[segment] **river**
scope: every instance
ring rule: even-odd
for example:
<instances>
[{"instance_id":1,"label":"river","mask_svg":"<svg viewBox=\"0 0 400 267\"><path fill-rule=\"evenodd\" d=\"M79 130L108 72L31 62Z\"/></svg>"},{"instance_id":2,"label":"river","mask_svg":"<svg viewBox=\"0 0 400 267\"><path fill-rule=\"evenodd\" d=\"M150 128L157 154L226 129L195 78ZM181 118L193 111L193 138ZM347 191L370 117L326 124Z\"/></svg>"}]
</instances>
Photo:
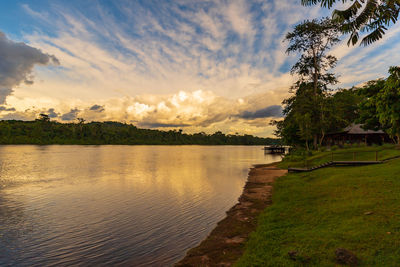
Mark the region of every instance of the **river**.
<instances>
[{"instance_id":1,"label":"river","mask_svg":"<svg viewBox=\"0 0 400 267\"><path fill-rule=\"evenodd\" d=\"M198 244L215 226L218 221L225 217L225 211L235 204L246 181L249 167L256 163L267 163L280 160L279 156L265 155L260 146L60 146L0 145L0 266L169 266L183 257L188 249Z\"/></svg>"}]
</instances>

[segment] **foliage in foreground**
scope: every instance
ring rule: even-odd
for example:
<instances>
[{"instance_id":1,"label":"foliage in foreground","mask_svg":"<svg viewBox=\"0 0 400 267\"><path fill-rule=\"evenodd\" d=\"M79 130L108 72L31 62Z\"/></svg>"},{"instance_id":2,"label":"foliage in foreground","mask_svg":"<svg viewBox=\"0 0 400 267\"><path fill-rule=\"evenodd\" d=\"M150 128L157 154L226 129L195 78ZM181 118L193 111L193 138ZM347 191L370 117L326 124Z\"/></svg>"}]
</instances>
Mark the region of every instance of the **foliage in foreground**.
<instances>
[{"instance_id":1,"label":"foliage in foreground","mask_svg":"<svg viewBox=\"0 0 400 267\"><path fill-rule=\"evenodd\" d=\"M258 229L252 234L246 246L246 252L236 265L240 266L335 266L335 249L342 248L347 249L356 255L360 261L360 266L397 266L400 256L400 208L398 204L400 200L400 158L383 164L358 167L325 168L309 173L300 173L289 174L278 179L274 185L273 204L260 216ZM297 252L296 261L290 259L289 254L292 250Z\"/></svg>"},{"instance_id":2,"label":"foliage in foreground","mask_svg":"<svg viewBox=\"0 0 400 267\"><path fill-rule=\"evenodd\" d=\"M361 45L368 45L381 39L386 31L392 24L396 23L399 17L400 7L400 0L386 0L382 1L374 0L343 0L339 1L333 0L301 0L303 5L314 5L319 3L324 7L331 8L335 2L343 2L341 3L351 2L351 5L347 6L347 8L343 10L334 10L333 17L338 23L342 32L346 34L351 34L348 43L354 45L358 42L360 33L369 32L362 40Z\"/></svg>"},{"instance_id":3,"label":"foliage in foreground","mask_svg":"<svg viewBox=\"0 0 400 267\"><path fill-rule=\"evenodd\" d=\"M226 135L220 132L208 135L204 133L186 134L181 131L164 131L145 129L140 129L132 125L115 122L93 122L85 124L82 119L79 123L67 123L67 124L50 121L47 115L42 115L41 119L34 121L18 121L14 120L6 121L0 121L0 144L93 144L97 145L104 144L117 144L138 145L142 144L155 145L180 145L187 144L210 145L266 145L279 143L278 139L256 137L251 135Z\"/></svg>"}]
</instances>

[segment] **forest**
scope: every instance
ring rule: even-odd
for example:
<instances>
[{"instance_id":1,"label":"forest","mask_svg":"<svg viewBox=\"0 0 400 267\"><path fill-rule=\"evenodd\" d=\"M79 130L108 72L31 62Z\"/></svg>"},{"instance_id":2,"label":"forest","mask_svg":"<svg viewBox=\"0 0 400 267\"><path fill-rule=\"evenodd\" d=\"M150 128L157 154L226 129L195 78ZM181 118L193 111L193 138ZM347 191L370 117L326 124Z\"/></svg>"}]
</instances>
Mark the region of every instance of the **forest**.
<instances>
[{"instance_id":1,"label":"forest","mask_svg":"<svg viewBox=\"0 0 400 267\"><path fill-rule=\"evenodd\" d=\"M250 135L227 135L219 131L212 134L201 133L189 134L183 133L182 130L176 130L164 131L138 128L134 125L111 121L103 122L93 122L85 123L82 118L76 123L62 123L51 121L47 114L41 114L39 118L34 121L28 121L8 120L0 121L0 144L38 144L42 145L53 144L68 144L91 145L113 144L118 145L270 145L279 143L279 139L257 137Z\"/></svg>"}]
</instances>

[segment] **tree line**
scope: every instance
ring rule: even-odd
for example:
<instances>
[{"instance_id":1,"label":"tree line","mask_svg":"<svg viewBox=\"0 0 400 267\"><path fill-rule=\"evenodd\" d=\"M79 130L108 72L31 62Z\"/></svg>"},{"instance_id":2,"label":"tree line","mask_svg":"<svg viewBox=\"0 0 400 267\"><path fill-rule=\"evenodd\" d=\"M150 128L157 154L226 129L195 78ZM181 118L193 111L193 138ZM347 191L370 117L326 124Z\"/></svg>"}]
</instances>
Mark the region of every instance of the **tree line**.
<instances>
[{"instance_id":1,"label":"tree line","mask_svg":"<svg viewBox=\"0 0 400 267\"><path fill-rule=\"evenodd\" d=\"M219 131L212 134L201 133L187 134L180 130L176 130L164 131L148 129L141 129L131 124L110 121L106 122L93 122L85 123L84 119L79 119L77 123L61 123L50 120L47 114L41 114L39 118L34 121L28 121L8 120L0 121L0 144L76 144L99 145L105 144L126 145L270 145L279 143L279 139L257 137L250 135L227 135Z\"/></svg>"}]
</instances>

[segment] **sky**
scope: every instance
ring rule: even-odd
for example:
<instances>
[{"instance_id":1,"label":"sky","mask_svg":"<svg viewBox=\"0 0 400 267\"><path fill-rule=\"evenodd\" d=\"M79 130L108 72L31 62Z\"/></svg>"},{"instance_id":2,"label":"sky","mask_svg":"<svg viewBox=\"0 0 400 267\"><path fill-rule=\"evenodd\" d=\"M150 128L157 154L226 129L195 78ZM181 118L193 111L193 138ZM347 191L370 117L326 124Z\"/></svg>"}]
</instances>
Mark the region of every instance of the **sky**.
<instances>
[{"instance_id":1,"label":"sky","mask_svg":"<svg viewBox=\"0 0 400 267\"><path fill-rule=\"evenodd\" d=\"M173 1L159 0L80 1L74 0L44 0L24 1L0 1L0 119L12 119L33 120L41 113L49 114L52 120L71 122L83 117L86 121L119 121L133 124L142 128L169 129L182 129L187 133L221 131L228 134L250 134L266 137L273 136L273 127L269 125L269 121L282 118L281 100L289 96L288 90L295 78L290 75L290 68L299 56L285 54L288 43L283 42L286 33L303 20L329 16L332 11L317 7L302 7L299 0L206 0L177 0ZM340 59L334 71L339 75L339 87L346 88L374 79L387 76L388 67L400 63L400 25L393 25L381 41L367 47L347 47L347 36L329 52Z\"/></svg>"}]
</instances>

